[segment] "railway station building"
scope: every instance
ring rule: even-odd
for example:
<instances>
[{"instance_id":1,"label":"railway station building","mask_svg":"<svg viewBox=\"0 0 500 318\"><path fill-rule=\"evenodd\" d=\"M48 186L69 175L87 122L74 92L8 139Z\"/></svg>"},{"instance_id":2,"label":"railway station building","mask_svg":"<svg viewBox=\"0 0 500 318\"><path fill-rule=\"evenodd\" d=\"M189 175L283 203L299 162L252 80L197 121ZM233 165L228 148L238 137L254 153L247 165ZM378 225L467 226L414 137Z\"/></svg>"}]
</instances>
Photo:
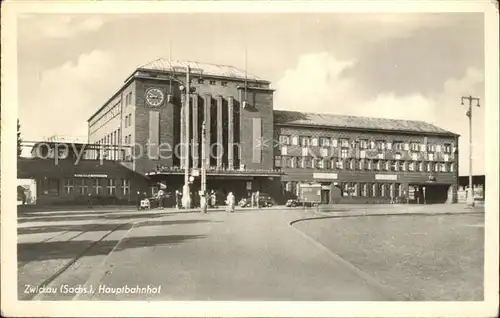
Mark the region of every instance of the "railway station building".
<instances>
[{"instance_id":1,"label":"railway station building","mask_svg":"<svg viewBox=\"0 0 500 318\"><path fill-rule=\"evenodd\" d=\"M279 203L299 195L301 187L321 185L321 203L333 203L332 187L340 187L344 201L367 203L385 203L405 195L413 203L456 203L458 180L458 135L424 122L308 113L274 109L271 83L234 67L193 62L158 59L135 70L124 83L88 120L88 142L91 147L86 160L112 161L124 169L113 169L117 174L114 179L125 180L120 174L127 175L133 184L129 196L133 201L137 190L153 194L160 184L166 185L169 193L182 189L186 165L194 179L191 188L194 194L200 187L200 171L203 155L201 140L203 123L206 137L207 189L219 191L222 195L232 190L238 200L254 190L269 194ZM190 70L190 93L186 94L188 66ZM189 110L185 108L187 94L189 98ZM190 119L185 121L187 110Z\"/></svg>"}]
</instances>

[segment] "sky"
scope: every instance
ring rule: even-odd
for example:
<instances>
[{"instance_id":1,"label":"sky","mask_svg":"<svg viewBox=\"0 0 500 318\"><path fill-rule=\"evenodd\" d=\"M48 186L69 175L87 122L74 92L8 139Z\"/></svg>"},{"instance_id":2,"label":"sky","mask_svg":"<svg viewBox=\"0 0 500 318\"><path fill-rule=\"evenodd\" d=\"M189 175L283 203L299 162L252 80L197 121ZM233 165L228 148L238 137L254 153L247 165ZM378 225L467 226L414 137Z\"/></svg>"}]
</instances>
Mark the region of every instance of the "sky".
<instances>
[{"instance_id":1,"label":"sky","mask_svg":"<svg viewBox=\"0 0 500 318\"><path fill-rule=\"evenodd\" d=\"M469 132L465 106L460 105L460 97L470 95L480 98L482 106L473 108L473 174L485 174L484 117L484 22L482 13L408 13L386 14L364 13L258 13L167 13L163 14L109 14L91 15L33 14L18 18L18 109L23 140L38 140L55 134L85 137L87 133L87 120L122 84L135 68L161 57L229 65L244 69L246 47L248 72L270 81L275 89L274 108L348 115L422 120L460 134L460 175L468 175Z\"/></svg>"}]
</instances>

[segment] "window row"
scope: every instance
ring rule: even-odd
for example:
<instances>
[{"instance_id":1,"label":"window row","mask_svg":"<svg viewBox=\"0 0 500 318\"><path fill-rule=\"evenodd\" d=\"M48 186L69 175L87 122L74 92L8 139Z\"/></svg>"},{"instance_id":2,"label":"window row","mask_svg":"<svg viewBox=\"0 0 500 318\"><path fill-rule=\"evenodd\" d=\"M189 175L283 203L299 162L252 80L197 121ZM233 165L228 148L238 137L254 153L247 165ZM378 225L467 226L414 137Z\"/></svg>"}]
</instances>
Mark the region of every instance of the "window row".
<instances>
[{"instance_id":1,"label":"window row","mask_svg":"<svg viewBox=\"0 0 500 318\"><path fill-rule=\"evenodd\" d=\"M438 144L420 143L416 142L406 143L402 141L397 141L389 142L382 140L371 140L363 139L359 140L339 139L325 137L295 136L285 135L279 135L279 143L282 145L307 146L333 147L350 148L367 149L412 151L417 152L436 152L451 153L454 151L452 143L447 143L443 145Z\"/></svg>"},{"instance_id":2,"label":"window row","mask_svg":"<svg viewBox=\"0 0 500 318\"><path fill-rule=\"evenodd\" d=\"M199 78L198 80L198 84L204 84L205 82L205 80L203 78ZM217 85L217 81L215 80L209 80L209 84L212 85ZM228 86L228 82L226 81L222 81L220 82L221 86Z\"/></svg>"},{"instance_id":3,"label":"window row","mask_svg":"<svg viewBox=\"0 0 500 318\"><path fill-rule=\"evenodd\" d=\"M119 115L121 111L119 102L117 102L111 109L102 115L94 122L90 125L91 131L91 133L95 131L101 127L110 120L115 117Z\"/></svg>"},{"instance_id":4,"label":"window row","mask_svg":"<svg viewBox=\"0 0 500 318\"><path fill-rule=\"evenodd\" d=\"M361 150L353 154L350 149L346 148L341 148L339 153L340 157L346 159L351 157L355 157L363 159L369 157L365 150ZM393 153L393 158L386 158L384 152L374 153L376 154L370 153L372 158L376 157L379 159L387 159L402 160L404 154L398 153ZM323 157L333 156L335 153L327 148L319 148L319 156L325 158ZM303 146L301 156L306 157L312 154L314 155L312 150ZM280 151L282 156L288 156L288 150L287 146L282 146ZM426 153L426 159L430 161L435 161L435 153ZM415 152L412 152L411 155L413 161L419 161L419 154ZM450 161L450 154L446 153L442 155L444 161Z\"/></svg>"},{"instance_id":5,"label":"window row","mask_svg":"<svg viewBox=\"0 0 500 318\"><path fill-rule=\"evenodd\" d=\"M378 171L389 171L434 172L454 172L455 167L453 162L433 162L413 161L391 160L382 160L336 159L332 160L316 158L296 157L289 157L275 156L275 167L294 168L332 169L337 170L355 170Z\"/></svg>"},{"instance_id":6,"label":"window row","mask_svg":"<svg viewBox=\"0 0 500 318\"><path fill-rule=\"evenodd\" d=\"M402 184L398 183L383 183L379 182L373 183L344 182L343 182L339 184L343 196L351 196L374 197L388 197L386 198L395 197L399 197L405 195L405 192ZM294 194L297 196L300 196L300 182L294 181L290 182L283 182L283 188L286 192Z\"/></svg>"},{"instance_id":7,"label":"window row","mask_svg":"<svg viewBox=\"0 0 500 318\"><path fill-rule=\"evenodd\" d=\"M64 194L69 195L75 194L84 195L92 194L99 195L121 195L125 196L130 194L130 180L124 179L115 179L97 178L93 179L83 178L73 178L71 179L64 179L63 184L63 188Z\"/></svg>"}]
</instances>

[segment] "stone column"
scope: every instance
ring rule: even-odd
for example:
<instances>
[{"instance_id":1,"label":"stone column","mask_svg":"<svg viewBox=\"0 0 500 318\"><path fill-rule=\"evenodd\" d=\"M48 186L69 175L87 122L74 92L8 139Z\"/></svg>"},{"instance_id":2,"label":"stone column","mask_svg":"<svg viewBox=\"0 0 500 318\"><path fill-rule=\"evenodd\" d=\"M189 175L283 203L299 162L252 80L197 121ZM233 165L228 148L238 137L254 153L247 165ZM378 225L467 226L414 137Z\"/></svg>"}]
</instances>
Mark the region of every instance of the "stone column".
<instances>
[{"instance_id":1,"label":"stone column","mask_svg":"<svg viewBox=\"0 0 500 318\"><path fill-rule=\"evenodd\" d=\"M234 99L231 95L228 99L228 169L234 169L234 144L233 146L234 140Z\"/></svg>"},{"instance_id":2,"label":"stone column","mask_svg":"<svg viewBox=\"0 0 500 318\"><path fill-rule=\"evenodd\" d=\"M216 164L218 169L222 167L223 143L223 129L222 104L223 100L221 95L218 95L217 98L217 159Z\"/></svg>"},{"instance_id":3,"label":"stone column","mask_svg":"<svg viewBox=\"0 0 500 318\"><path fill-rule=\"evenodd\" d=\"M193 168L197 170L199 162L198 143L198 95L196 94L192 94L192 130L193 136L192 140L193 142L191 148L192 148L193 164Z\"/></svg>"},{"instance_id":4,"label":"stone column","mask_svg":"<svg viewBox=\"0 0 500 318\"><path fill-rule=\"evenodd\" d=\"M211 147L211 109L212 97L210 94L206 93L204 96L204 120L206 124L206 135L205 139L206 145L205 144L206 154L206 163L207 168L210 167Z\"/></svg>"}]
</instances>

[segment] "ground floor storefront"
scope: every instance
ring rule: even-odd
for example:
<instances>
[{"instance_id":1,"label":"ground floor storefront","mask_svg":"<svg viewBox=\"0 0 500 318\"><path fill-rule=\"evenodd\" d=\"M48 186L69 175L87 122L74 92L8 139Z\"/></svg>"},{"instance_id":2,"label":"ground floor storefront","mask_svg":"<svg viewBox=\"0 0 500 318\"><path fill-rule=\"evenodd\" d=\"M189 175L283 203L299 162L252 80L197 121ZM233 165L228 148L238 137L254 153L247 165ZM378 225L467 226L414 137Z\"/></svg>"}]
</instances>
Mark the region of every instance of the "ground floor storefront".
<instances>
[{"instance_id":1,"label":"ground floor storefront","mask_svg":"<svg viewBox=\"0 0 500 318\"><path fill-rule=\"evenodd\" d=\"M150 182L147 177L138 174L117 162L82 161L76 164L70 161L66 162L61 159L56 165L52 160L38 159L19 159L18 164L18 178L25 179L31 179L35 184L34 205L83 205L136 204L140 193L142 195L147 192Z\"/></svg>"},{"instance_id":2,"label":"ground floor storefront","mask_svg":"<svg viewBox=\"0 0 500 318\"><path fill-rule=\"evenodd\" d=\"M285 171L281 181L285 196L299 199L303 188L314 186L318 189L321 204L350 203L364 203L368 204L389 203L430 204L443 203L457 203L457 180L450 174L438 176L429 176L425 174L407 173L387 174L377 173L353 173L301 171Z\"/></svg>"}]
</instances>

